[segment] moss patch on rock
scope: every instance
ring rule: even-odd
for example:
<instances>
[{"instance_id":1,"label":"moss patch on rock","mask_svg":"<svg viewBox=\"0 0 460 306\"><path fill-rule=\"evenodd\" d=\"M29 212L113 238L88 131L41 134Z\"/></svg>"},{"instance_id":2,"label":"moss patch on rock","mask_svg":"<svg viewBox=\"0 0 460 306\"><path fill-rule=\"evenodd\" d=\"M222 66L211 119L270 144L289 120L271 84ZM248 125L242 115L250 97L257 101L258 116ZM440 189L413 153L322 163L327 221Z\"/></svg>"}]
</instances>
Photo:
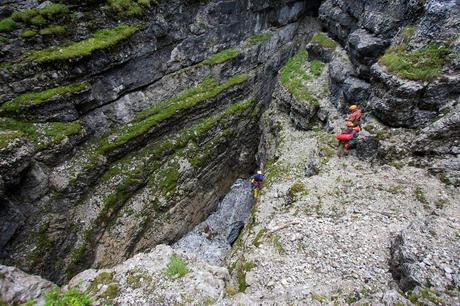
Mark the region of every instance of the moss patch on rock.
<instances>
[{"instance_id":1,"label":"moss patch on rock","mask_svg":"<svg viewBox=\"0 0 460 306\"><path fill-rule=\"evenodd\" d=\"M202 62L203 64L212 66L215 65L223 63L237 57L241 54L240 52L234 49L227 49L213 55L207 59Z\"/></svg>"},{"instance_id":2,"label":"moss patch on rock","mask_svg":"<svg viewBox=\"0 0 460 306\"><path fill-rule=\"evenodd\" d=\"M325 33L319 32L314 34L311 40L311 42L319 44L322 47L328 49L335 49L337 45L337 43L326 35Z\"/></svg>"},{"instance_id":3,"label":"moss patch on rock","mask_svg":"<svg viewBox=\"0 0 460 306\"><path fill-rule=\"evenodd\" d=\"M305 50L300 51L288 60L287 64L282 67L280 71L281 81L282 85L293 95L296 100L307 103L313 106L319 106L318 100L313 96L304 83L312 78L310 76L307 72L306 65L308 54L309 53Z\"/></svg>"},{"instance_id":4,"label":"moss patch on rock","mask_svg":"<svg viewBox=\"0 0 460 306\"><path fill-rule=\"evenodd\" d=\"M406 44L400 44L392 46L386 50L385 54L380 58L379 63L387 67L388 71L400 77L412 80L418 80L422 81L435 79L441 75L443 66L447 63L451 52L449 48L440 44L432 43L420 49L410 50Z\"/></svg>"},{"instance_id":5,"label":"moss patch on rock","mask_svg":"<svg viewBox=\"0 0 460 306\"><path fill-rule=\"evenodd\" d=\"M10 17L8 17L0 20L0 32L9 32L17 28L17 25L15 21Z\"/></svg>"},{"instance_id":6,"label":"moss patch on rock","mask_svg":"<svg viewBox=\"0 0 460 306\"><path fill-rule=\"evenodd\" d=\"M139 17L144 15L146 9L150 8L153 5L157 5L159 0L108 0L107 3L110 11L118 17Z\"/></svg>"},{"instance_id":7,"label":"moss patch on rock","mask_svg":"<svg viewBox=\"0 0 460 306\"><path fill-rule=\"evenodd\" d=\"M185 91L173 98L154 106L139 114L136 121L129 127L121 129L113 134L111 138L116 139L110 142L106 139L101 145L101 153L107 153L112 150L125 144L129 141L146 133L152 128L164 120L171 118L179 112L193 107L196 105L214 97L232 87L245 82L250 78L246 75L238 75L229 79L220 85L214 79L208 79L191 89Z\"/></svg>"},{"instance_id":8,"label":"moss patch on rock","mask_svg":"<svg viewBox=\"0 0 460 306\"><path fill-rule=\"evenodd\" d=\"M29 54L28 59L36 61L40 63L72 59L91 55L96 50L103 49L111 47L128 38L136 32L140 30L140 26L132 25L122 24L114 28L101 30L93 33L89 39L77 42L64 46L53 47L42 50L34 51Z\"/></svg>"},{"instance_id":9,"label":"moss patch on rock","mask_svg":"<svg viewBox=\"0 0 460 306\"><path fill-rule=\"evenodd\" d=\"M245 43L245 47L248 48L258 44L262 42L269 41L273 36L273 34L271 33L261 33L259 34L255 34L250 37L250 39L249 37Z\"/></svg>"},{"instance_id":10,"label":"moss patch on rock","mask_svg":"<svg viewBox=\"0 0 460 306\"><path fill-rule=\"evenodd\" d=\"M87 88L87 83L76 83L72 84L49 89L44 91L36 92L29 92L18 96L12 100L5 103L0 106L0 113L4 112L9 113L17 113L21 111L25 107L33 105L39 105L57 96L79 92Z\"/></svg>"},{"instance_id":11,"label":"moss patch on rock","mask_svg":"<svg viewBox=\"0 0 460 306\"><path fill-rule=\"evenodd\" d=\"M0 129L4 132L0 134L0 144L3 143L4 145L16 137L24 137L31 141L36 146L36 150L40 151L57 144L69 136L79 134L81 130L81 126L79 121L69 122L70 123L58 122L36 123L32 123L20 121L9 118L0 118Z\"/></svg>"}]
</instances>

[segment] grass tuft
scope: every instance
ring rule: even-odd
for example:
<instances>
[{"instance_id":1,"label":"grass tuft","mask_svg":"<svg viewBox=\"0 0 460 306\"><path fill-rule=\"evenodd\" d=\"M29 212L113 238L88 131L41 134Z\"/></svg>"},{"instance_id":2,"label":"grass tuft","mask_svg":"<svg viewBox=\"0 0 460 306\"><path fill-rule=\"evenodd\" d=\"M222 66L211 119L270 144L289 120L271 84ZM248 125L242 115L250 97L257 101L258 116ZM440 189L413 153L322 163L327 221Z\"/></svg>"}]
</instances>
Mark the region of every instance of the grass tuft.
<instances>
[{"instance_id":1,"label":"grass tuft","mask_svg":"<svg viewBox=\"0 0 460 306\"><path fill-rule=\"evenodd\" d=\"M167 276L171 277L172 278L180 278L186 275L189 271L187 264L183 259L175 255L174 254L171 258L166 271Z\"/></svg>"},{"instance_id":2,"label":"grass tuft","mask_svg":"<svg viewBox=\"0 0 460 306\"><path fill-rule=\"evenodd\" d=\"M53 288L46 293L45 300L45 305L50 306L89 306L94 304L89 297L87 293L83 293L76 289L71 289L63 293L57 288Z\"/></svg>"},{"instance_id":3,"label":"grass tuft","mask_svg":"<svg viewBox=\"0 0 460 306\"><path fill-rule=\"evenodd\" d=\"M213 55L209 58L203 61L203 64L213 66L211 65L216 65L237 57L240 55L240 52L234 49L227 49Z\"/></svg>"},{"instance_id":4,"label":"grass tuft","mask_svg":"<svg viewBox=\"0 0 460 306\"><path fill-rule=\"evenodd\" d=\"M76 83L70 85L62 86L54 88L39 92L31 92L23 94L7 102L0 106L0 113L6 112L7 113L19 113L26 107L34 105L39 105L57 96L72 93L76 93L86 89L87 85L86 83Z\"/></svg>"},{"instance_id":5,"label":"grass tuft","mask_svg":"<svg viewBox=\"0 0 460 306\"><path fill-rule=\"evenodd\" d=\"M317 43L322 47L328 49L335 49L337 45L337 43L333 40L328 37L327 36L326 34L319 32L314 34L311 40L312 42Z\"/></svg>"},{"instance_id":6,"label":"grass tuft","mask_svg":"<svg viewBox=\"0 0 460 306\"><path fill-rule=\"evenodd\" d=\"M29 60L33 60L40 63L77 58L91 55L95 50L107 48L115 45L131 36L141 28L141 27L123 24L114 28L101 30L94 33L89 39L73 43L64 47L54 47L42 50L32 52L28 57Z\"/></svg>"},{"instance_id":7,"label":"grass tuft","mask_svg":"<svg viewBox=\"0 0 460 306\"><path fill-rule=\"evenodd\" d=\"M450 52L450 49L440 44L431 43L425 47L415 50L409 51L407 44L400 44L392 46L386 50L385 54L380 58L379 63L387 67L388 71L400 77L412 80L421 80L421 81L434 79L441 75L443 66L447 63Z\"/></svg>"}]
</instances>

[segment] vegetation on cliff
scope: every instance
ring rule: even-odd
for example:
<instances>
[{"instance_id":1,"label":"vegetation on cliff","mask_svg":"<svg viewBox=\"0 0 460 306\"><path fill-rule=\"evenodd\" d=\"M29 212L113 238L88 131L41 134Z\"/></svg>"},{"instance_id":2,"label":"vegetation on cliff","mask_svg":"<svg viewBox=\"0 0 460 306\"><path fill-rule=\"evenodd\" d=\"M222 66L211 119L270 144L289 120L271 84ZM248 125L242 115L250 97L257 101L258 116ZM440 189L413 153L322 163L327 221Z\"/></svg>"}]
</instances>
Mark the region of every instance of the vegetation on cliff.
<instances>
[{"instance_id":1,"label":"vegetation on cliff","mask_svg":"<svg viewBox=\"0 0 460 306\"><path fill-rule=\"evenodd\" d=\"M68 85L61 86L50 89L44 91L24 93L5 103L0 106L0 115L2 112L11 113L16 113L20 112L24 108L30 106L36 105L36 106L48 101L53 98L67 94L76 93L86 89L87 85L86 83L76 83Z\"/></svg>"},{"instance_id":2,"label":"vegetation on cliff","mask_svg":"<svg viewBox=\"0 0 460 306\"><path fill-rule=\"evenodd\" d=\"M305 85L304 82L310 80L311 76L306 68L308 54L309 53L305 50L300 51L288 60L287 64L282 67L280 71L281 81L282 84L298 101L305 102L313 106L318 106L318 101L316 97L314 97ZM321 66L316 62L314 65L314 70L310 71L316 76L322 70L322 66Z\"/></svg>"},{"instance_id":3,"label":"vegetation on cliff","mask_svg":"<svg viewBox=\"0 0 460 306\"><path fill-rule=\"evenodd\" d=\"M70 44L66 46L54 47L42 50L34 51L29 54L28 59L36 61L40 63L49 62L60 60L65 60L92 55L95 50L108 48L115 45L131 36L140 29L140 26L122 24L114 28L101 30L96 32L88 39Z\"/></svg>"},{"instance_id":4,"label":"vegetation on cliff","mask_svg":"<svg viewBox=\"0 0 460 306\"><path fill-rule=\"evenodd\" d=\"M447 63L450 52L449 48L443 45L432 43L422 48L414 50L409 50L409 47L405 44L400 44L392 46L386 50L385 54L380 58L379 62L388 68L389 72L393 73L400 77L412 80L422 80L422 81L434 79L441 75L443 66Z\"/></svg>"}]
</instances>

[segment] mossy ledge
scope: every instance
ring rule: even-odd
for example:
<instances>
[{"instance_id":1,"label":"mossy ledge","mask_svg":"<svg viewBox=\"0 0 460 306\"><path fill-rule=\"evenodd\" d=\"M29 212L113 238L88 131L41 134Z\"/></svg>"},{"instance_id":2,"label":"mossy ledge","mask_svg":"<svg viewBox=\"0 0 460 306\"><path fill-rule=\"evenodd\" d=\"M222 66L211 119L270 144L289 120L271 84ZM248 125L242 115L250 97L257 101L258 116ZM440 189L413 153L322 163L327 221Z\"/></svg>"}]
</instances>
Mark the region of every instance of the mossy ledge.
<instances>
[{"instance_id":1,"label":"mossy ledge","mask_svg":"<svg viewBox=\"0 0 460 306\"><path fill-rule=\"evenodd\" d=\"M440 44L432 43L420 49L413 50L409 50L407 44L400 44L392 46L386 50L385 54L380 58L379 63L387 67L388 71L400 77L411 80L422 81L432 80L440 76L442 72L442 68L447 62L451 52L449 48Z\"/></svg>"},{"instance_id":2,"label":"mossy ledge","mask_svg":"<svg viewBox=\"0 0 460 306\"><path fill-rule=\"evenodd\" d=\"M22 94L11 100L5 103L0 106L0 113L17 113L30 106L37 106L43 103L48 101L53 98L59 96L80 92L87 88L87 83L77 83L49 89L44 91L36 92L30 92Z\"/></svg>"},{"instance_id":3,"label":"mossy ledge","mask_svg":"<svg viewBox=\"0 0 460 306\"><path fill-rule=\"evenodd\" d=\"M314 34L311 40L311 42L319 44L322 47L327 49L331 49L333 50L337 47L337 43L326 35L327 34L320 32L318 32Z\"/></svg>"},{"instance_id":4,"label":"mossy ledge","mask_svg":"<svg viewBox=\"0 0 460 306\"><path fill-rule=\"evenodd\" d=\"M295 99L301 102L305 102L315 107L319 106L318 100L309 91L304 83L305 82L311 79L311 75L307 71L305 65L307 61L308 53L306 50L301 50L296 54L288 60L287 64L282 67L280 71L280 76L281 84L293 95ZM318 70L317 68L314 69Z\"/></svg>"},{"instance_id":5,"label":"mossy ledge","mask_svg":"<svg viewBox=\"0 0 460 306\"><path fill-rule=\"evenodd\" d=\"M100 148L100 153L105 154L148 132L152 128L159 123L172 117L178 112L194 107L196 105L216 96L232 87L245 82L249 79L249 75L238 75L230 78L222 84L218 84L214 79L210 78L207 79L195 87L185 91L169 100L165 101L142 112L138 116L131 126L119 130L112 134L110 139L115 139L109 143L109 138L105 138L102 142Z\"/></svg>"},{"instance_id":6,"label":"mossy ledge","mask_svg":"<svg viewBox=\"0 0 460 306\"><path fill-rule=\"evenodd\" d=\"M29 54L28 59L40 63L51 62L55 61L66 60L83 57L91 55L94 51L111 47L128 38L141 29L141 25L131 25L123 24L114 28L101 30L94 33L86 40L75 42L65 46L53 47L42 50L34 51Z\"/></svg>"},{"instance_id":7,"label":"mossy ledge","mask_svg":"<svg viewBox=\"0 0 460 306\"><path fill-rule=\"evenodd\" d=\"M250 98L241 102L233 104L223 112L203 120L191 128L180 133L171 139L163 140L157 144L147 147L140 151L133 153L140 159L147 158L144 162L134 168L128 167L123 167L122 163L130 159L129 156L119 161L108 169L104 175L103 180L110 180L110 177L120 177L119 182L113 193L107 195L103 201L103 207L96 218L92 221L91 225L83 232L81 245L72 251L71 260L68 265L65 273L67 277L71 277L84 262L90 246L97 237L98 230L116 220L116 215L123 205L138 189L143 187L153 174L161 168L160 160L164 159L166 155L172 156L178 154L192 142L196 142L218 124L222 124L227 117L240 116L257 102L254 98ZM159 187L158 194L161 194L174 192L180 174L176 172L174 164L172 168L174 172L165 184L156 184L148 183L150 187L155 186ZM187 156L193 156L198 155L199 150L192 152L188 152ZM202 160L198 163L202 164Z\"/></svg>"},{"instance_id":8,"label":"mossy ledge","mask_svg":"<svg viewBox=\"0 0 460 306\"><path fill-rule=\"evenodd\" d=\"M241 54L238 50L232 49L227 49L213 55L207 59L202 62L205 65L209 65L211 66L223 63L237 57Z\"/></svg>"},{"instance_id":9,"label":"mossy ledge","mask_svg":"<svg viewBox=\"0 0 460 306\"><path fill-rule=\"evenodd\" d=\"M67 137L81 133L81 125L79 121L70 122L68 123L59 122L33 123L25 122L8 118L0 118L0 148L4 147L11 141L16 138L24 137L33 143L36 151L41 151L59 143Z\"/></svg>"}]
</instances>

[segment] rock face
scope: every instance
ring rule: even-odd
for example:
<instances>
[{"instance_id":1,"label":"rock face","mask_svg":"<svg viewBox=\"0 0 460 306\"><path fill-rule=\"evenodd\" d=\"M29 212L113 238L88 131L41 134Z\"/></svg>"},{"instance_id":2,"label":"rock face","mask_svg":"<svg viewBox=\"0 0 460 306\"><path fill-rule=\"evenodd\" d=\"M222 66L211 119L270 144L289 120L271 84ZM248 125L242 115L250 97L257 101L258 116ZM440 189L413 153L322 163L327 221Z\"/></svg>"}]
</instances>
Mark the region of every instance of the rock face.
<instances>
[{"instance_id":1,"label":"rock face","mask_svg":"<svg viewBox=\"0 0 460 306\"><path fill-rule=\"evenodd\" d=\"M129 16L120 26L115 8L103 8L99 2L68 6L74 15L66 15L65 10L52 16L68 28L66 35L24 37L23 20L17 19L17 26L5 34L9 40L0 47L4 63L0 69L0 92L2 137L0 170L1 176L1 261L60 282L85 268L111 266L135 254L158 244L177 240L205 218L237 177L247 175L255 168L255 156L260 133L257 126L261 111L269 102L279 67L292 53L305 43L319 25L314 18L320 1L212 1L207 3L175 0L144 8L143 17ZM102 38L107 45L83 54L53 53L53 48L45 55L31 50L85 40L102 28L111 33ZM22 1L1 5L3 16L26 9ZM48 4L43 4L37 12L48 18L44 10ZM107 39L123 35L115 43Z\"/></svg>"},{"instance_id":2,"label":"rock face","mask_svg":"<svg viewBox=\"0 0 460 306\"><path fill-rule=\"evenodd\" d=\"M27 302L31 300L36 301L36 305L44 305L44 294L55 285L52 283L37 276L33 276L25 273L17 268L0 265L0 290L1 302L5 303L8 305L19 305Z\"/></svg>"},{"instance_id":3,"label":"rock face","mask_svg":"<svg viewBox=\"0 0 460 306\"><path fill-rule=\"evenodd\" d=\"M427 287L436 292L447 292L453 288L458 288L459 281L458 252L460 246L454 230L459 228L458 219L447 216L438 216L434 215L423 219L418 219L413 222L397 236L392 245L391 250L391 266L393 275L399 282L399 286L404 290L413 290L417 287Z\"/></svg>"},{"instance_id":4,"label":"rock face","mask_svg":"<svg viewBox=\"0 0 460 306\"><path fill-rule=\"evenodd\" d=\"M272 1L192 1L150 1L136 11L119 10L103 1L74 1L67 7L29 1L10 1L0 5L2 31L0 50L0 250L1 262L55 281L85 291L99 304L150 304L186 304L248 305L257 304L435 304L458 305L458 239L460 168L459 155L460 40L458 36L460 6L456 0L402 1L378 0ZM222 235L234 245L223 267L206 262L188 250L178 251L163 244L175 242L210 215L236 178L250 175L256 167L264 169L266 185L241 234L241 223L234 223L232 236ZM339 158L335 134L341 131L349 104L358 103L365 112L357 150ZM186 261L190 273L181 278L166 272L176 256ZM42 286L38 289L31 298L43 296Z\"/></svg>"}]
</instances>

